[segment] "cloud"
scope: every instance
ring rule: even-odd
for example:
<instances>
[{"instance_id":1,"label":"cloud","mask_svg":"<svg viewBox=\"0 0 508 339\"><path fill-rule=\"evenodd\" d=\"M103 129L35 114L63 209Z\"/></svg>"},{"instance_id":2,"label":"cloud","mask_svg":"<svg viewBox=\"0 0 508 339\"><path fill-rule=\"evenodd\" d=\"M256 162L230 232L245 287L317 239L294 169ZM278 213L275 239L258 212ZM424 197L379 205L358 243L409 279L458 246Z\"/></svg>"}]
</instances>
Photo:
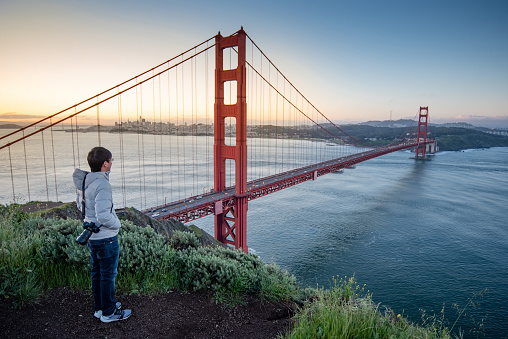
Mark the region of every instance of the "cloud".
<instances>
[{"instance_id":1,"label":"cloud","mask_svg":"<svg viewBox=\"0 0 508 339\"><path fill-rule=\"evenodd\" d=\"M40 115L22 114L14 112L7 112L5 113L1 113L0 115L0 119L17 120L37 119L41 119L45 117L44 115Z\"/></svg>"}]
</instances>

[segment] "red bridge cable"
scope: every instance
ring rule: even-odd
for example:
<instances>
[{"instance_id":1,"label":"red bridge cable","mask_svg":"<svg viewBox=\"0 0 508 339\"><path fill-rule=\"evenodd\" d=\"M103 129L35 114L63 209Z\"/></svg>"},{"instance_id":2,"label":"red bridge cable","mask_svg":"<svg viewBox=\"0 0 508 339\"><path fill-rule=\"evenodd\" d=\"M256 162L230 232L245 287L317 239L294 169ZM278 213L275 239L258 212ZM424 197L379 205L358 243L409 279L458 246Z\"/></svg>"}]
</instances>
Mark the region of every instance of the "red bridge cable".
<instances>
[{"instance_id":1,"label":"red bridge cable","mask_svg":"<svg viewBox=\"0 0 508 339\"><path fill-rule=\"evenodd\" d=\"M290 101L271 84L254 68L247 62L246 62L258 75L263 80L264 80L267 85L271 87L297 111L299 112L309 120L313 122L316 126L318 126L329 134L335 137L337 136L335 135L319 124L300 109L297 107ZM343 133L347 135L351 138L355 140L357 140L350 136L348 134L341 130ZM370 146L366 145L366 147L372 148L376 148ZM325 117L325 119L329 120ZM296 125L296 121L295 119L295 123ZM296 111L295 114L296 115ZM296 116L295 117L296 120Z\"/></svg>"},{"instance_id":2,"label":"red bridge cable","mask_svg":"<svg viewBox=\"0 0 508 339\"><path fill-rule=\"evenodd\" d=\"M54 145L53 128L50 129L51 133L51 137L52 155L53 162L54 176L55 186L56 200L59 201L58 196L58 189L57 182L56 167L55 154ZM51 118L50 121L51 123Z\"/></svg>"},{"instance_id":3,"label":"red bridge cable","mask_svg":"<svg viewBox=\"0 0 508 339\"><path fill-rule=\"evenodd\" d=\"M9 161L10 165L11 179L12 184L13 200L15 203L16 199L15 191L14 178L12 164L11 150L9 146L8 150L9 152ZM48 200L49 202L49 199Z\"/></svg>"},{"instance_id":4,"label":"red bridge cable","mask_svg":"<svg viewBox=\"0 0 508 339\"><path fill-rule=\"evenodd\" d=\"M70 109L75 108L80 105L114 89L115 88L125 84L165 64L170 62L183 55L215 38L215 36L212 37L197 45L162 63L121 83L93 96L78 103L65 109L46 117L10 133L1 137L0 136L0 140L10 136L28 128L38 124L48 119L56 116ZM88 107L90 108L94 106Z\"/></svg>"},{"instance_id":5,"label":"red bridge cable","mask_svg":"<svg viewBox=\"0 0 508 339\"><path fill-rule=\"evenodd\" d=\"M11 145L40 132L69 119L103 103L119 95L128 91L133 88L138 86L152 79L152 78L170 70L183 63L193 58L207 50L215 46L214 44L209 47L201 51L197 54L193 55L166 69L161 71L156 74L149 77L125 89L102 100L68 116L46 126L38 128L38 130L24 136L6 144L0 146L0 150ZM27 128L27 126L9 134L11 135ZM50 117L46 117L38 122L43 121L48 119ZM35 123L28 126L32 126L37 123ZM9 135L0 138L2 139Z\"/></svg>"},{"instance_id":6,"label":"red bridge cable","mask_svg":"<svg viewBox=\"0 0 508 339\"><path fill-rule=\"evenodd\" d=\"M310 103L311 106L329 122L339 130L352 139L370 148L376 148L365 144L346 133L339 127L332 122L313 105L287 78L273 63L259 47L251 38L247 33L246 35L253 44L260 52L273 66L284 78L306 101ZM248 66L252 67L251 65Z\"/></svg>"},{"instance_id":7,"label":"red bridge cable","mask_svg":"<svg viewBox=\"0 0 508 339\"><path fill-rule=\"evenodd\" d=\"M152 78L152 101L153 123L153 138L154 158L155 180L155 201L160 201L158 200L159 192L158 177L157 156L157 148L156 117L156 113L155 92L155 78Z\"/></svg>"},{"instance_id":8,"label":"red bridge cable","mask_svg":"<svg viewBox=\"0 0 508 339\"><path fill-rule=\"evenodd\" d=\"M29 177L28 173L27 156L26 149L25 140L23 140L24 157L25 163L25 168L27 185L28 197L28 201L31 201L30 192ZM12 177L12 173L11 171L11 175ZM24 135L24 130L23 133ZM10 151L10 148L9 149Z\"/></svg>"}]
</instances>

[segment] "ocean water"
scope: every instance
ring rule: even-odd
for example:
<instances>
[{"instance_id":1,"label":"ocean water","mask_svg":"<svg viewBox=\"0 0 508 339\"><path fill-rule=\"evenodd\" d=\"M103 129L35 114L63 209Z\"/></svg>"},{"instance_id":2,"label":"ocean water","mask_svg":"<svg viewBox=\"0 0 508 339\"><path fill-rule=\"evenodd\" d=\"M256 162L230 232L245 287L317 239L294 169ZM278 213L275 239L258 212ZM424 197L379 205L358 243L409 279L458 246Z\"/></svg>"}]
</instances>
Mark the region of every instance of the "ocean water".
<instances>
[{"instance_id":1,"label":"ocean water","mask_svg":"<svg viewBox=\"0 0 508 339\"><path fill-rule=\"evenodd\" d=\"M355 276L357 281L373 294L374 301L419 322L423 310L428 314L439 314L444 306L444 317L450 327L458 319L454 332L459 326L466 337L502 338L508 336L508 225L508 147L460 152L444 152L431 156L431 161L414 161L408 151L392 153L357 165L355 169L346 169L343 174L330 174L249 202L247 240L250 250L267 262L274 262L295 275L302 286L330 287L333 277ZM120 152L118 135L105 133L101 136L103 144L112 150L115 158L111 178L116 206L126 205L141 208L163 203L165 195L169 201L199 194L214 181L210 161L214 154L208 150L214 142L199 136L190 143L182 139L145 135L141 142L137 135L124 135L124 149ZM13 185L17 199L28 200L26 189L29 183L32 200L49 200L72 201L76 194L71 178L74 167L86 168L86 151L98 142L94 133L80 134L80 147L74 147L71 133L54 132L54 143L51 138L31 139L26 141L28 172L26 168L23 144L11 148L11 157L4 149L0 156L0 204L12 202ZM251 146L252 175L267 176L275 169L282 170L281 165L265 159L278 157L270 155L270 140L253 139ZM326 144L286 140L285 150L295 149L293 142L297 142L298 150L307 148L323 155L331 150ZM213 235L213 217L209 216L192 222ZM312 161L298 154L284 156L288 163ZM197 165L189 165L194 153L200 161ZM45 144L46 157L41 155L42 140ZM186 174L185 168L196 170L196 174ZM140 147L144 151L142 160L139 154ZM124 155L123 162L118 159L122 151ZM127 178L122 183L121 172ZM180 187L183 181L188 187Z\"/></svg>"},{"instance_id":2,"label":"ocean water","mask_svg":"<svg viewBox=\"0 0 508 339\"><path fill-rule=\"evenodd\" d=\"M465 337L479 337L497 338L508 337L508 223L507 219L508 197L508 147L460 152L444 152L431 156L432 161L417 161L410 159L411 153L403 151L383 156L358 165L353 169L346 169L343 174L331 174L250 202L248 214L248 247L268 262L274 262L294 274L303 286L329 287L333 277L355 276L358 282L373 294L374 301L405 315L414 321L420 321L422 313L439 315L444 306L445 323L451 326L458 319L454 332L459 326ZM203 218L194 223L213 234L212 218ZM460 319L458 313L465 309Z\"/></svg>"}]
</instances>

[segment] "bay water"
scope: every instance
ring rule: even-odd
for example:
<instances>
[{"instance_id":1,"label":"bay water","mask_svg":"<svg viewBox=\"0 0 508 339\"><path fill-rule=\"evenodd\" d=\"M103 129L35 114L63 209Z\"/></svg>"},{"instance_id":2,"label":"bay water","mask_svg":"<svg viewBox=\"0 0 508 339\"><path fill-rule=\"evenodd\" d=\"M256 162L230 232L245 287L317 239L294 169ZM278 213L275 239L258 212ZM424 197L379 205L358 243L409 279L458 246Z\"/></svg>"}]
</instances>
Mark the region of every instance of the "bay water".
<instances>
[{"instance_id":1,"label":"bay water","mask_svg":"<svg viewBox=\"0 0 508 339\"><path fill-rule=\"evenodd\" d=\"M355 169L346 169L343 174L330 174L250 202L248 214L248 247L267 262L274 262L295 275L302 286L329 288L333 283L333 278L353 277L373 294L374 301L420 323L423 312L427 319L434 314L451 328L456 321L454 333L459 327L466 337L508 338L508 147L458 152L444 152L431 156L431 161L414 161L408 151L392 153L357 165ZM213 235L213 220L204 218L193 222Z\"/></svg>"},{"instance_id":2,"label":"bay water","mask_svg":"<svg viewBox=\"0 0 508 339\"><path fill-rule=\"evenodd\" d=\"M331 287L334 279L355 276L357 281L373 294L374 301L417 322L422 314L444 316L444 323L455 330L460 327L466 337L508 338L508 220L508 147L458 152L443 152L429 156L430 161L414 161L409 151L400 151L358 164L355 169L345 169L342 174L330 174L249 202L247 240L250 250L268 263L274 262L294 275L302 287ZM111 177L117 208L122 204L122 189L126 192L123 204L140 208L163 203L165 198L175 200L193 194L199 194L213 182L211 160L214 152L203 151L196 169L201 176L187 180L177 167L189 166L180 143L172 138L161 140L145 135L146 162L139 160L139 139L133 135L125 137L124 160L120 165L116 159ZM12 150L11 159L3 152L0 164L0 204L12 202L13 185L18 199L22 195L27 176L36 177L29 182L32 196L39 195L52 197L52 192L47 192L45 181L58 183L58 201L72 201L76 193L70 177L74 167L86 168L86 151L97 142L92 134L80 134L80 151L73 148L70 133L55 133L55 144L63 148L53 154L48 152L47 168L37 147L41 139L26 141L27 157L23 156L22 144ZM184 156L180 165L164 159L161 151L153 153L154 144L178 146L164 154ZM271 143L254 138L253 151L263 155L259 159L272 158L268 151ZM213 235L213 216L191 222ZM201 137L194 140L196 153L211 147L212 142ZM104 145L111 145L119 139L118 135L107 133L101 136ZM299 141L299 146L324 151L328 146L315 143L303 144ZM262 176L270 172L267 164L261 164L252 171ZM169 173L164 179L165 191L157 192L161 177L154 174ZM178 182L195 181L194 185L186 189L178 187ZM116 145L112 150L115 158L120 151ZM46 139L46 151L54 146ZM280 141L288 144L286 149L292 149L290 140ZM127 179L122 183L120 178L122 171ZM25 176L26 161L30 170ZM156 194L140 193L142 189ZM256 156L248 160L256 163ZM149 159L161 159L158 163Z\"/></svg>"}]
</instances>

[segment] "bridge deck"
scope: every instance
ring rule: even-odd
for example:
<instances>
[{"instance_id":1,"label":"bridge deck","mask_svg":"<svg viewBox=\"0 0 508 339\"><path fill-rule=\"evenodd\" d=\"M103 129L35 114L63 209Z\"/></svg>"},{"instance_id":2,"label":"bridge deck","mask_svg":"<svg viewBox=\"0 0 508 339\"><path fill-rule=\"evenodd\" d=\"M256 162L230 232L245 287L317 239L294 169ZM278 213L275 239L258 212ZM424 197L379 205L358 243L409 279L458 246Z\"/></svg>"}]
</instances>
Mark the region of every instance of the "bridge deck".
<instances>
[{"instance_id":1,"label":"bridge deck","mask_svg":"<svg viewBox=\"0 0 508 339\"><path fill-rule=\"evenodd\" d=\"M248 193L246 193L249 201L294 185L310 180L314 180L318 177L325 174L332 173L370 159L393 152L418 146L418 142L408 142L393 147L379 148L315 164L248 182L247 187ZM232 205L236 196L234 185L220 192L211 192L156 207L142 211L147 215L155 219L168 219L173 218L182 222L188 222L208 215L215 214L215 208L217 203L222 203L222 207L225 208Z\"/></svg>"}]
</instances>

